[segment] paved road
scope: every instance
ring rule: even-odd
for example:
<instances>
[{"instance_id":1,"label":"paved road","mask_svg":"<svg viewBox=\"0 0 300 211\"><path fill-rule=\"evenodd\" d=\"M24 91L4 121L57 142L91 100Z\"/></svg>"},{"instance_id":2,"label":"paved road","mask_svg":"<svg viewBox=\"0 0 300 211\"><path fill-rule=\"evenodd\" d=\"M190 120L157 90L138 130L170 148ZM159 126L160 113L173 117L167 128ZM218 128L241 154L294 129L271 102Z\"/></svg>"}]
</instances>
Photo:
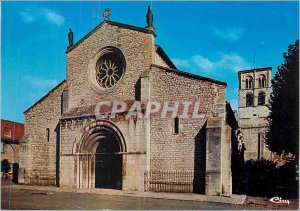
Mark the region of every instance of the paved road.
<instances>
[{"instance_id":1,"label":"paved road","mask_svg":"<svg viewBox=\"0 0 300 211\"><path fill-rule=\"evenodd\" d=\"M196 202L186 201L143 198L128 197L122 196L113 196L93 194L68 193L62 192L51 192L54 194L44 196L45 192L28 190L8 189L2 189L1 208L4 209L128 209L132 210L139 209L137 210L150 209L243 209L246 207L240 206L233 206L228 204Z\"/></svg>"},{"instance_id":2,"label":"paved road","mask_svg":"<svg viewBox=\"0 0 300 211\"><path fill-rule=\"evenodd\" d=\"M124 196L114 196L94 194L73 193L61 192L49 192L52 193L48 195L43 191L30 190L11 188L7 188L7 185L6 188L2 188L1 195L1 208L4 209L124 209L137 210L158 209L162 210L167 209L225 209L280 209L280 207L256 205L237 205L217 203L203 202L158 199L148 198L140 198ZM281 209L290 209L294 207L281 207Z\"/></svg>"}]
</instances>

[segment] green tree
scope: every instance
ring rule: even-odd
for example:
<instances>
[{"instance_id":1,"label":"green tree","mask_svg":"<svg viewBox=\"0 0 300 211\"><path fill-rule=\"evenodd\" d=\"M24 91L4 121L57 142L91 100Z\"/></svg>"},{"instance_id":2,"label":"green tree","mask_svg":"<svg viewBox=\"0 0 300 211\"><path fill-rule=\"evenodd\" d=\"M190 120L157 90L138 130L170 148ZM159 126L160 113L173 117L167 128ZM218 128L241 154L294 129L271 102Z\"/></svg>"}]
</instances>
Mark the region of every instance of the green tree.
<instances>
[{"instance_id":1,"label":"green tree","mask_svg":"<svg viewBox=\"0 0 300 211\"><path fill-rule=\"evenodd\" d=\"M289 45L287 53L283 53L283 57L284 59L283 63L279 66L272 82L272 92L270 102L269 129L266 135L266 142L270 150L277 153L281 154L283 151L288 153L289 152L295 155L298 161L299 137L299 89L299 39L293 44Z\"/></svg>"}]
</instances>

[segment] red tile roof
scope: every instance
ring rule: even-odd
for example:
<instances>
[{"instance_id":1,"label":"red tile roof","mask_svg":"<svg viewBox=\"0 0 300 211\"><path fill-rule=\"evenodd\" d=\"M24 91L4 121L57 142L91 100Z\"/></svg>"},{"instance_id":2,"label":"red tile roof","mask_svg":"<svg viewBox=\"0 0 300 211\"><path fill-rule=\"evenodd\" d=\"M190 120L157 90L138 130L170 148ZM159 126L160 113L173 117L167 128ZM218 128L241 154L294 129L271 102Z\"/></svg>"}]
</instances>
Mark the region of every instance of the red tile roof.
<instances>
[{"instance_id":1,"label":"red tile roof","mask_svg":"<svg viewBox=\"0 0 300 211\"><path fill-rule=\"evenodd\" d=\"M21 140L24 135L24 124L10 121L8 120L2 120L1 118L1 140L10 141L21 141Z\"/></svg>"}]
</instances>

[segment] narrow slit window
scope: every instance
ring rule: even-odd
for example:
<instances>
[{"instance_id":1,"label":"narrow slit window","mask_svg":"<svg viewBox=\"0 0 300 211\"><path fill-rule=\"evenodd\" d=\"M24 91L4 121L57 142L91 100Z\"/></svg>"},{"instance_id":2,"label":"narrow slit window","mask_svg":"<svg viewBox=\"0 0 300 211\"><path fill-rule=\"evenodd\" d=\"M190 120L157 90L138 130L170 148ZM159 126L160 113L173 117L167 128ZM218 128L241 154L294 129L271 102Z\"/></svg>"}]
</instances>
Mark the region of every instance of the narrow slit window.
<instances>
[{"instance_id":1,"label":"narrow slit window","mask_svg":"<svg viewBox=\"0 0 300 211\"><path fill-rule=\"evenodd\" d=\"M179 119L177 116L174 120L174 134L179 134Z\"/></svg>"},{"instance_id":2,"label":"narrow slit window","mask_svg":"<svg viewBox=\"0 0 300 211\"><path fill-rule=\"evenodd\" d=\"M46 132L47 142L51 141L50 140L50 129L48 128L47 127Z\"/></svg>"}]
</instances>

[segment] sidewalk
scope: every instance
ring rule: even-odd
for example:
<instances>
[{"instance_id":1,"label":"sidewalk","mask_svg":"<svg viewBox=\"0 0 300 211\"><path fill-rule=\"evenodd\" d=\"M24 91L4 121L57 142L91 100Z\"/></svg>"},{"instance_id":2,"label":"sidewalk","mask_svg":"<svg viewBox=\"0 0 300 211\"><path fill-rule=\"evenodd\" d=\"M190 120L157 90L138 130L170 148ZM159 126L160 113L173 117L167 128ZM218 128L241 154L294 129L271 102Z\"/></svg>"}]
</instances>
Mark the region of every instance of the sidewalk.
<instances>
[{"instance_id":1,"label":"sidewalk","mask_svg":"<svg viewBox=\"0 0 300 211\"><path fill-rule=\"evenodd\" d=\"M232 195L231 197L219 196L210 196L198 194L188 193L175 193L153 192L145 192L129 191L125 191L109 189L89 189L81 188L83 189L67 188L58 187L42 186L20 185L7 185L9 186L4 186L0 187L6 189L10 188L23 190L40 191L44 192L44 194L51 194L51 192L66 192L77 193L96 194L116 196L127 196L131 197L152 198L158 199L179 200L188 201L211 202L222 203L237 204L244 204L246 201L246 195Z\"/></svg>"}]
</instances>

